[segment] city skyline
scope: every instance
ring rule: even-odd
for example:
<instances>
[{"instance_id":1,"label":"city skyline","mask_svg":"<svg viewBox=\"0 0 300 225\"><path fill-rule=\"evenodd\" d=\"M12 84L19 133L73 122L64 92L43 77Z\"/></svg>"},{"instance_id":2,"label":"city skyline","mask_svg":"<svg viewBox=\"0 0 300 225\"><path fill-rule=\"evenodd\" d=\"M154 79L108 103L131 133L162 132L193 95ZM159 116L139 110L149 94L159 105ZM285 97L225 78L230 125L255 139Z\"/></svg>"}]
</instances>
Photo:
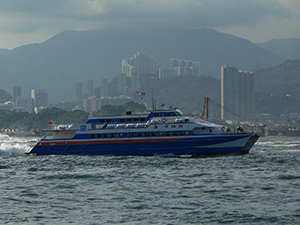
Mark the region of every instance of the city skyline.
<instances>
[{"instance_id":1,"label":"city skyline","mask_svg":"<svg viewBox=\"0 0 300 225\"><path fill-rule=\"evenodd\" d=\"M57 34L65 30L75 30L79 31L95 29L110 29L114 28L119 29L144 29L145 27L158 28L199 28L204 27L213 29L247 39L254 43L267 41L274 38L300 38L300 2L297 0L287 0L225 1L214 0L210 1L198 0L182 0L174 1L170 0L158 1L150 1L142 0L138 2L127 0L81 0L75 1L65 0L43 1L36 1L30 0L21 2L16 0L0 2L0 16L2 23L0 23L0 31L1 35L0 48L12 49L27 44L43 42Z\"/></svg>"}]
</instances>

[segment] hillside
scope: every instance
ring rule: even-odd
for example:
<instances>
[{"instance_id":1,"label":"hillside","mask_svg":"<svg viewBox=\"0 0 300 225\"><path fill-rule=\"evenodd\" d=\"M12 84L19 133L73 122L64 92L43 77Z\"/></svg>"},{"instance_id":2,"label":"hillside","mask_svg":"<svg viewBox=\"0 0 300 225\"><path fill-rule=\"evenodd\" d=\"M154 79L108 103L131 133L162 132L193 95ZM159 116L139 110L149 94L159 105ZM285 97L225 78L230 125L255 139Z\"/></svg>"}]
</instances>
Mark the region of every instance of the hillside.
<instances>
[{"instance_id":1,"label":"hillside","mask_svg":"<svg viewBox=\"0 0 300 225\"><path fill-rule=\"evenodd\" d=\"M291 112L300 112L300 107L299 103L300 97L300 89L299 91L300 83L300 60L289 60L281 64L265 69L255 71L255 78L256 84L255 88L256 94L256 106L257 112L265 112L273 114L279 116L284 113Z\"/></svg>"},{"instance_id":2,"label":"hillside","mask_svg":"<svg viewBox=\"0 0 300 225\"><path fill-rule=\"evenodd\" d=\"M260 68L266 68L281 63L283 59L261 48L247 40L213 30L202 28L203 29L171 30L128 30L93 30L84 32L70 31L65 31L40 44L32 44L19 47L7 52L0 54L1 88L10 91L14 85L22 86L22 97L29 97L31 89L48 90L50 102L54 104L63 101L71 101L75 99L75 87L77 82L83 82L84 86L89 79L93 79L95 87L100 86L101 77L106 77L110 80L121 72L121 59L133 57L138 51L152 56L159 60L165 67L169 67L169 58L180 58L200 62L202 74L220 78L220 69L222 65L227 64L234 65L240 69L249 70Z\"/></svg>"},{"instance_id":3,"label":"hillside","mask_svg":"<svg viewBox=\"0 0 300 225\"><path fill-rule=\"evenodd\" d=\"M300 39L294 38L292 39L272 39L264 43L257 43L258 46L275 54L285 59L300 59Z\"/></svg>"},{"instance_id":4,"label":"hillside","mask_svg":"<svg viewBox=\"0 0 300 225\"><path fill-rule=\"evenodd\" d=\"M146 93L146 99L151 108L151 92L153 92L154 97L156 100L156 105L166 104L167 106L178 107L185 113L192 114L190 113L199 114L202 112L202 108L204 100L204 97L209 97L214 104L210 104L210 108L211 112L220 113L220 84L221 86L220 80L209 76L201 76L183 75L164 80L154 79L146 79L141 82L140 90Z\"/></svg>"}]
</instances>

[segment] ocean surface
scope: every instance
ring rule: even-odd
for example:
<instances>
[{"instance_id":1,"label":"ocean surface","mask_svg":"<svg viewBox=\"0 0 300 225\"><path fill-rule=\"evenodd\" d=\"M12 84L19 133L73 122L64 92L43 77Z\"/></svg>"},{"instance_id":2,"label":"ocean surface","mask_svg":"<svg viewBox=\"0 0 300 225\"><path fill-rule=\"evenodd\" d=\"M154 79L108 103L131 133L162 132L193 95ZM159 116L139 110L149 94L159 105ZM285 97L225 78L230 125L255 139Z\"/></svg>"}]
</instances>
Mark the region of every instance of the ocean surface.
<instances>
[{"instance_id":1,"label":"ocean surface","mask_svg":"<svg viewBox=\"0 0 300 225\"><path fill-rule=\"evenodd\" d=\"M25 155L36 142L36 138L20 138L0 135L0 224L142 224L257 224L300 224L300 137L261 137L252 149L248 155L215 156L192 158L187 155L180 157L135 157L95 156L35 156Z\"/></svg>"}]
</instances>

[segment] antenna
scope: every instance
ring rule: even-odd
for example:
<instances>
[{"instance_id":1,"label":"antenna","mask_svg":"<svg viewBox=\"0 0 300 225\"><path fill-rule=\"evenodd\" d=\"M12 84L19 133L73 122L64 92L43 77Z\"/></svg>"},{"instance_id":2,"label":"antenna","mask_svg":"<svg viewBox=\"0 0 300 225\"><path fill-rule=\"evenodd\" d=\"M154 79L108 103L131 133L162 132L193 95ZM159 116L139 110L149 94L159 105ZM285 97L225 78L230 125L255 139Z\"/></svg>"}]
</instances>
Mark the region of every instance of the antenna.
<instances>
[{"instance_id":1,"label":"antenna","mask_svg":"<svg viewBox=\"0 0 300 225\"><path fill-rule=\"evenodd\" d=\"M145 92L142 92L136 91L136 93L140 98L142 100L143 104L146 108L147 109L151 111L152 110L148 108L148 105L143 96L145 96Z\"/></svg>"}]
</instances>

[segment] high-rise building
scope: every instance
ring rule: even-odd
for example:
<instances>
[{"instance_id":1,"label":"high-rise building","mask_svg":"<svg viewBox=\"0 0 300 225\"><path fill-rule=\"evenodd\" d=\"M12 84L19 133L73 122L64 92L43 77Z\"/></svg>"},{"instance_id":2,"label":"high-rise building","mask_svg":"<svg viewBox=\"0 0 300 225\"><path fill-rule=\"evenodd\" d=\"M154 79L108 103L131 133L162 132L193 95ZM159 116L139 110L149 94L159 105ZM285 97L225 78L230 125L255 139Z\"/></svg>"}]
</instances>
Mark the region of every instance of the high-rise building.
<instances>
[{"instance_id":1,"label":"high-rise building","mask_svg":"<svg viewBox=\"0 0 300 225\"><path fill-rule=\"evenodd\" d=\"M80 81L79 83L76 83L76 102L78 103L82 103L83 101L83 85Z\"/></svg>"},{"instance_id":2,"label":"high-rise building","mask_svg":"<svg viewBox=\"0 0 300 225\"><path fill-rule=\"evenodd\" d=\"M21 97L21 86L13 86L13 91L12 100L15 104L16 101L16 98L19 97Z\"/></svg>"},{"instance_id":3,"label":"high-rise building","mask_svg":"<svg viewBox=\"0 0 300 225\"><path fill-rule=\"evenodd\" d=\"M99 108L99 99L95 96L91 96L89 97L90 105L90 110L93 111L97 111Z\"/></svg>"},{"instance_id":4,"label":"high-rise building","mask_svg":"<svg viewBox=\"0 0 300 225\"><path fill-rule=\"evenodd\" d=\"M41 109L49 107L48 98L48 91L42 90L31 90L31 97L33 100L33 108L35 113L38 113Z\"/></svg>"},{"instance_id":5,"label":"high-rise building","mask_svg":"<svg viewBox=\"0 0 300 225\"><path fill-rule=\"evenodd\" d=\"M221 69L221 119L228 120L250 120L254 119L254 73L252 72L239 70L233 66L224 65Z\"/></svg>"},{"instance_id":6,"label":"high-rise building","mask_svg":"<svg viewBox=\"0 0 300 225\"><path fill-rule=\"evenodd\" d=\"M182 75L188 74L189 75L197 75L197 76L201 75L200 66L200 62L194 62L190 60L188 60L172 58L171 60L170 58L170 66L171 68L177 76Z\"/></svg>"},{"instance_id":7,"label":"high-rise building","mask_svg":"<svg viewBox=\"0 0 300 225\"><path fill-rule=\"evenodd\" d=\"M126 92L126 77L124 73L122 73L118 75L117 78L117 90L118 94L125 94Z\"/></svg>"},{"instance_id":8,"label":"high-rise building","mask_svg":"<svg viewBox=\"0 0 300 225\"><path fill-rule=\"evenodd\" d=\"M159 69L162 65L154 58L139 52L132 58L128 59L123 59L122 62L122 69L121 67L122 73L123 73L128 77L132 78L131 85L135 85L130 87L134 92L139 85L139 80L141 76L157 76L158 74Z\"/></svg>"},{"instance_id":9,"label":"high-rise building","mask_svg":"<svg viewBox=\"0 0 300 225\"><path fill-rule=\"evenodd\" d=\"M94 96L94 89L93 80L89 80L87 86L87 98L91 96Z\"/></svg>"},{"instance_id":10,"label":"high-rise building","mask_svg":"<svg viewBox=\"0 0 300 225\"><path fill-rule=\"evenodd\" d=\"M133 68L134 66L136 72L140 75L138 76L145 75L151 75L158 74L158 71L161 66L161 65L156 59L152 57L139 52L132 58L128 59L123 59L122 62L122 73L126 74L127 77L131 77L132 66Z\"/></svg>"},{"instance_id":11,"label":"high-rise building","mask_svg":"<svg viewBox=\"0 0 300 225\"><path fill-rule=\"evenodd\" d=\"M100 89L101 93L101 97L107 97L108 95L108 83L106 78L102 78L101 81L101 91Z\"/></svg>"},{"instance_id":12,"label":"high-rise building","mask_svg":"<svg viewBox=\"0 0 300 225\"><path fill-rule=\"evenodd\" d=\"M19 96L17 98L16 96L15 103L15 109L19 111L25 112L28 111L28 100L27 98L23 98Z\"/></svg>"}]
</instances>

